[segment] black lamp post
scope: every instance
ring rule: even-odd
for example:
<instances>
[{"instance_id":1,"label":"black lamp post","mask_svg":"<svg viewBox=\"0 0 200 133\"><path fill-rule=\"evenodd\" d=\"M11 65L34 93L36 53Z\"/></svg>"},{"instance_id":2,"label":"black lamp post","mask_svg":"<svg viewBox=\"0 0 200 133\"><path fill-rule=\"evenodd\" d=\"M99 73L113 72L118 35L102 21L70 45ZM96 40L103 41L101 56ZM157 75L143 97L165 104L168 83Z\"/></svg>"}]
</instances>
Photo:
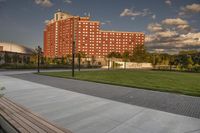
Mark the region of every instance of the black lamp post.
<instances>
[{"instance_id":1,"label":"black lamp post","mask_svg":"<svg viewBox=\"0 0 200 133\"><path fill-rule=\"evenodd\" d=\"M76 38L75 31L76 33L75 28L75 18L73 18L73 38L72 51L72 77L74 77L74 73L75 59L75 44L76 46L75 42Z\"/></svg>"},{"instance_id":2,"label":"black lamp post","mask_svg":"<svg viewBox=\"0 0 200 133\"><path fill-rule=\"evenodd\" d=\"M74 73L75 59L75 41L73 41L72 50L72 77L74 77Z\"/></svg>"},{"instance_id":3,"label":"black lamp post","mask_svg":"<svg viewBox=\"0 0 200 133\"><path fill-rule=\"evenodd\" d=\"M80 67L81 58L81 54L79 50L78 55L78 68L79 72L80 70L81 65Z\"/></svg>"},{"instance_id":4,"label":"black lamp post","mask_svg":"<svg viewBox=\"0 0 200 133\"><path fill-rule=\"evenodd\" d=\"M110 58L108 58L108 71L110 67Z\"/></svg>"},{"instance_id":5,"label":"black lamp post","mask_svg":"<svg viewBox=\"0 0 200 133\"><path fill-rule=\"evenodd\" d=\"M40 58L41 52L42 50L40 46L38 46L37 50L38 54L37 52L38 56L38 62L37 71L39 74L40 70Z\"/></svg>"}]
</instances>

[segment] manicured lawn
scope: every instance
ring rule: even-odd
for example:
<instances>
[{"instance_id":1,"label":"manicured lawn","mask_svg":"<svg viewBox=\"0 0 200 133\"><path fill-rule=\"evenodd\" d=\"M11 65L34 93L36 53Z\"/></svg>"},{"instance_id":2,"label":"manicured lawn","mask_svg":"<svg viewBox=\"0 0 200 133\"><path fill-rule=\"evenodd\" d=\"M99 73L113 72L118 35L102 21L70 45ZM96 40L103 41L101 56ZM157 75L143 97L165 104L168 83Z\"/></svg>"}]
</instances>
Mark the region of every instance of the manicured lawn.
<instances>
[{"instance_id":1,"label":"manicured lawn","mask_svg":"<svg viewBox=\"0 0 200 133\"><path fill-rule=\"evenodd\" d=\"M103 71L89 71L75 72L75 79L85 80L90 81L103 83L119 85L124 86L134 87L147 89L154 90L171 92L184 94L189 95L200 96L200 74L198 73L193 73L175 72L161 71L141 70L109 70L111 71L105 70L101 70ZM45 72L40 74L44 75L53 76L65 78L71 78L71 72Z\"/></svg>"}]
</instances>

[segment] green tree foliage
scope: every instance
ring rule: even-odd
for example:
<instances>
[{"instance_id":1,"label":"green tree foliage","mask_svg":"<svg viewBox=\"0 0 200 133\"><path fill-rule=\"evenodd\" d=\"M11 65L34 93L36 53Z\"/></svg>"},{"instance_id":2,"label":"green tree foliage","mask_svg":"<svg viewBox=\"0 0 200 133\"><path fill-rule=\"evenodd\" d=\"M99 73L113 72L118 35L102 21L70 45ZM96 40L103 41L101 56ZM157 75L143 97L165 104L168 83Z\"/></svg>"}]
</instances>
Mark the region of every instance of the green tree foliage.
<instances>
[{"instance_id":1,"label":"green tree foliage","mask_svg":"<svg viewBox=\"0 0 200 133\"><path fill-rule=\"evenodd\" d=\"M66 64L71 64L72 62L72 55L71 54L67 54L66 57Z\"/></svg>"},{"instance_id":2,"label":"green tree foliage","mask_svg":"<svg viewBox=\"0 0 200 133\"><path fill-rule=\"evenodd\" d=\"M109 63L110 61L110 59L115 58L123 58L121 59L125 62L125 66L127 61L138 62L147 62L152 63L152 64L155 68L164 69L174 70L176 68L179 70L198 71L200 71L200 52L196 51L197 50L184 51L180 51L178 54L172 55L165 53L148 53L145 48L144 45L136 45L133 51L126 51L120 56L118 55L121 55L115 52L112 52L107 55L108 61Z\"/></svg>"},{"instance_id":3,"label":"green tree foliage","mask_svg":"<svg viewBox=\"0 0 200 133\"><path fill-rule=\"evenodd\" d=\"M81 51L78 52L78 54L77 52L75 56L78 58L80 57L81 58L86 58L86 56L85 52Z\"/></svg>"},{"instance_id":4,"label":"green tree foliage","mask_svg":"<svg viewBox=\"0 0 200 133\"><path fill-rule=\"evenodd\" d=\"M149 54L147 52L145 47L143 46L145 45L136 45L132 53L130 60L134 62L149 62L150 58L149 59Z\"/></svg>"},{"instance_id":5,"label":"green tree foliage","mask_svg":"<svg viewBox=\"0 0 200 133\"><path fill-rule=\"evenodd\" d=\"M94 65L94 64L96 61L96 59L94 55L93 57L92 55L91 60L92 65Z\"/></svg>"},{"instance_id":6,"label":"green tree foliage","mask_svg":"<svg viewBox=\"0 0 200 133\"><path fill-rule=\"evenodd\" d=\"M3 90L5 90L5 87L0 86L0 97L4 96L3 95Z\"/></svg>"},{"instance_id":7,"label":"green tree foliage","mask_svg":"<svg viewBox=\"0 0 200 133\"><path fill-rule=\"evenodd\" d=\"M122 55L123 62L124 61L126 62L129 61L131 53L129 51L125 51Z\"/></svg>"},{"instance_id":8,"label":"green tree foliage","mask_svg":"<svg viewBox=\"0 0 200 133\"><path fill-rule=\"evenodd\" d=\"M18 63L19 57L20 56L16 53L17 54L13 54L12 57L13 63Z\"/></svg>"},{"instance_id":9,"label":"green tree foliage","mask_svg":"<svg viewBox=\"0 0 200 133\"><path fill-rule=\"evenodd\" d=\"M4 56L5 59L5 63L11 63L11 59L12 59L10 55L6 52Z\"/></svg>"},{"instance_id":10,"label":"green tree foliage","mask_svg":"<svg viewBox=\"0 0 200 133\"><path fill-rule=\"evenodd\" d=\"M130 60L130 55L132 54L128 51L126 51L122 54L122 58L125 63L124 66L125 70L126 68L126 62Z\"/></svg>"},{"instance_id":11,"label":"green tree foliage","mask_svg":"<svg viewBox=\"0 0 200 133\"><path fill-rule=\"evenodd\" d=\"M108 58L121 58L121 54L118 52L112 52L108 54L107 57Z\"/></svg>"},{"instance_id":12,"label":"green tree foliage","mask_svg":"<svg viewBox=\"0 0 200 133\"><path fill-rule=\"evenodd\" d=\"M177 55L173 55L173 59L174 58L172 61L173 65L177 66L177 69L180 70L186 70L193 71L194 68L194 71L198 71L200 63L200 52L193 50L191 51L180 51Z\"/></svg>"}]
</instances>

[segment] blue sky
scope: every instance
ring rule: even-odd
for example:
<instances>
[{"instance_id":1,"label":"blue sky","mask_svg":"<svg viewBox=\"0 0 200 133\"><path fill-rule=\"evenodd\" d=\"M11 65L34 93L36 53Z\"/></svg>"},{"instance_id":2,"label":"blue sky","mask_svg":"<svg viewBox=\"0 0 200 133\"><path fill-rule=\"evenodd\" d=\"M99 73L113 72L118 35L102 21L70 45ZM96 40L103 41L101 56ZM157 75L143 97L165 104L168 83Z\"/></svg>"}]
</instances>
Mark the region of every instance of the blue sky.
<instances>
[{"instance_id":1,"label":"blue sky","mask_svg":"<svg viewBox=\"0 0 200 133\"><path fill-rule=\"evenodd\" d=\"M44 21L53 18L53 13L58 9L69 12L74 15L84 16L86 14L91 13L91 20L98 20L102 22L101 28L107 30L132 31L141 31L146 33L146 45L150 51L157 50L171 52L184 49L200 49L200 4L199 0L125 0L0 0L0 40L9 41L26 45L33 48L38 45L43 45L43 30L45 25Z\"/></svg>"}]
</instances>

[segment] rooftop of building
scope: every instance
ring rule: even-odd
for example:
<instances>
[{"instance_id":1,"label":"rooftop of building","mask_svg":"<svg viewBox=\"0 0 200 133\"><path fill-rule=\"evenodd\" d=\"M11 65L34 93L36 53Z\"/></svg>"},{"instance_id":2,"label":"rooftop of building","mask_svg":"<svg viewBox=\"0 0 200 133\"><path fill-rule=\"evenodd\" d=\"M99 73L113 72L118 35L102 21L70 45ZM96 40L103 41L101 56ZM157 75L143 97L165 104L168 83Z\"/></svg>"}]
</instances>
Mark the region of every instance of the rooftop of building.
<instances>
[{"instance_id":1,"label":"rooftop of building","mask_svg":"<svg viewBox=\"0 0 200 133\"><path fill-rule=\"evenodd\" d=\"M141 34L145 34L142 32L136 32L124 31L120 31L108 30L99 30L102 32L108 32L121 33L132 33Z\"/></svg>"},{"instance_id":2,"label":"rooftop of building","mask_svg":"<svg viewBox=\"0 0 200 133\"><path fill-rule=\"evenodd\" d=\"M75 17L80 17L80 19L81 17L80 22L87 22L100 23L100 21L92 20L90 20L90 16L88 13L88 16L76 16L71 14L71 13L64 11L63 11L60 9L59 9L54 13L57 14L55 13L60 13L62 14L59 19L56 19L54 14L54 18L50 20L47 24L50 24L55 22L56 21L62 20L73 17L77 18ZM141 34L145 35L144 34L143 32L138 32L124 31L120 31L106 30L100 30L100 32L106 32L121 33L129 33L133 34L133 33L137 34Z\"/></svg>"},{"instance_id":3,"label":"rooftop of building","mask_svg":"<svg viewBox=\"0 0 200 133\"><path fill-rule=\"evenodd\" d=\"M64 13L68 15L73 16L72 14L66 11L61 11L63 10L59 9L54 13L62 12L60 13Z\"/></svg>"},{"instance_id":4,"label":"rooftop of building","mask_svg":"<svg viewBox=\"0 0 200 133\"><path fill-rule=\"evenodd\" d=\"M26 46L19 44L18 44L11 42L0 41L0 51L14 52L17 53L30 54L34 52L34 49L26 47Z\"/></svg>"}]
</instances>

